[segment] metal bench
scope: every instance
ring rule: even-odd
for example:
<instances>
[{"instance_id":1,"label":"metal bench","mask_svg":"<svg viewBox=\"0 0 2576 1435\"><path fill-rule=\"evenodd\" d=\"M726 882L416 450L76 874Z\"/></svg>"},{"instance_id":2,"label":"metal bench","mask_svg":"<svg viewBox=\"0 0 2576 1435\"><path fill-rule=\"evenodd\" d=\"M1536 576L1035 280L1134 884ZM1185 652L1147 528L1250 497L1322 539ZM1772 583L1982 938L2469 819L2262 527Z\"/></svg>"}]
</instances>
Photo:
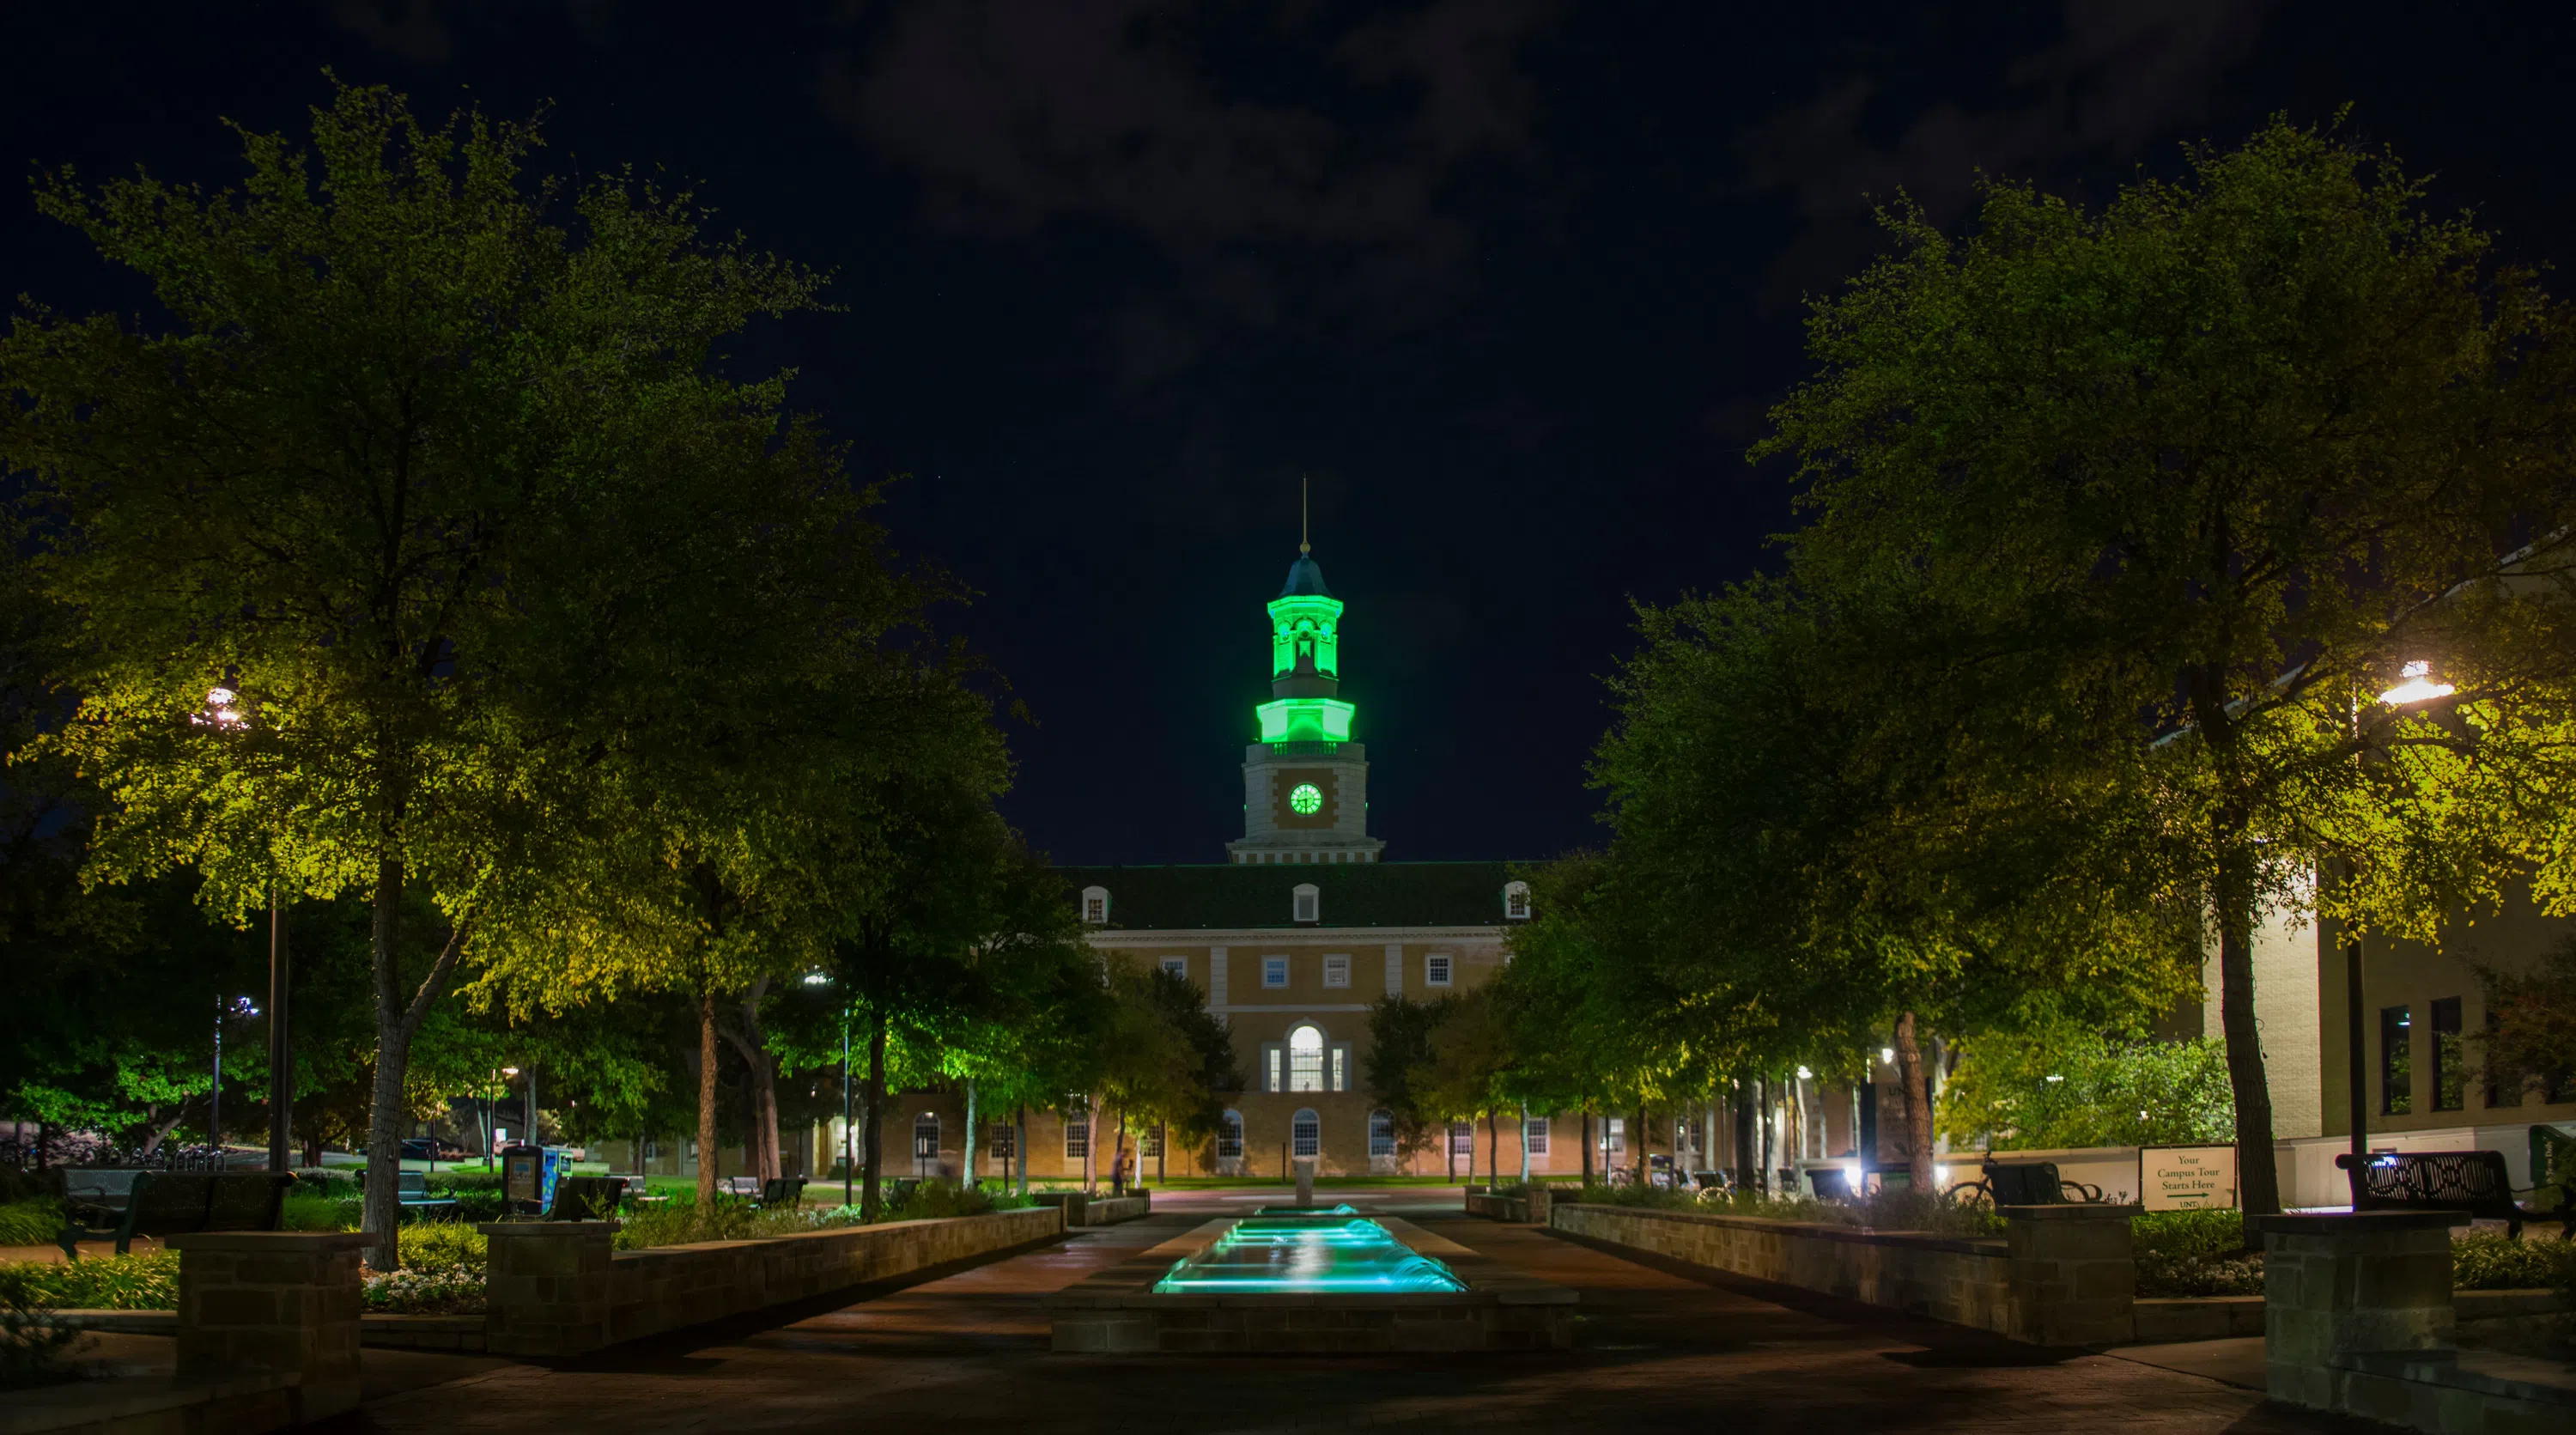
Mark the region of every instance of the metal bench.
<instances>
[{"instance_id":1,"label":"metal bench","mask_svg":"<svg viewBox=\"0 0 2576 1435\"><path fill-rule=\"evenodd\" d=\"M286 1173L176 1173L136 1172L121 1210L88 1203L76 1204L72 1223L65 1226L56 1239L68 1259L77 1261L79 1243L113 1241L117 1255L127 1254L136 1235L156 1237L218 1231L272 1231L280 1229L284 1195L296 1179ZM105 1217L112 1225L83 1224L84 1212L94 1221Z\"/></svg>"},{"instance_id":2,"label":"metal bench","mask_svg":"<svg viewBox=\"0 0 2576 1435\"><path fill-rule=\"evenodd\" d=\"M771 1178L763 1182L757 1200L764 1209L784 1208L793 1209L801 1205L802 1192L807 1182L807 1178L799 1176Z\"/></svg>"},{"instance_id":3,"label":"metal bench","mask_svg":"<svg viewBox=\"0 0 2576 1435\"><path fill-rule=\"evenodd\" d=\"M2530 1210L2518 1203L2502 1153L2491 1150L2435 1152L2374 1152L2358 1158L2347 1152L2335 1158L2351 1182L2354 1210L2391 1209L2454 1210L2477 1218L2505 1220L2509 1235L2517 1237L2526 1220L2557 1220L2563 1237L2576 1228L2576 1196L2563 1189L2555 1211Z\"/></svg>"},{"instance_id":4,"label":"metal bench","mask_svg":"<svg viewBox=\"0 0 2576 1435\"><path fill-rule=\"evenodd\" d=\"M575 1176L558 1179L552 1205L543 1218L550 1221L597 1220L613 1218L628 1188L629 1178L613 1176Z\"/></svg>"},{"instance_id":5,"label":"metal bench","mask_svg":"<svg viewBox=\"0 0 2576 1435\"><path fill-rule=\"evenodd\" d=\"M1980 1193L1996 1207L2066 1204L2099 1204L2103 1199L2100 1187L2061 1178L2054 1162L1987 1162L1982 1166L1982 1179L1953 1186L1947 1194L1954 1200L1967 1193Z\"/></svg>"},{"instance_id":6,"label":"metal bench","mask_svg":"<svg viewBox=\"0 0 2576 1435\"><path fill-rule=\"evenodd\" d=\"M459 1204L455 1199L431 1197L427 1191L425 1172L397 1171L397 1201L403 1218L440 1215L451 1211ZM357 1172L357 1182L362 1193L365 1185L365 1173L362 1169Z\"/></svg>"}]
</instances>

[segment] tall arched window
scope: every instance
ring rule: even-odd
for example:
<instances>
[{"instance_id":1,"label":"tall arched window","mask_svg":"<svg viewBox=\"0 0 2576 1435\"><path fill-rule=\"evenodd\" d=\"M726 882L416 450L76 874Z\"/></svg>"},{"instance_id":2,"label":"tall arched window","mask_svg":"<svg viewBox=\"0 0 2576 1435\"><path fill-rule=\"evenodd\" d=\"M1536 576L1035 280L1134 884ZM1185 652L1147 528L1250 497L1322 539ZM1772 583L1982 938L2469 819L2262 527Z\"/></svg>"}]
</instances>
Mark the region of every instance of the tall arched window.
<instances>
[{"instance_id":1,"label":"tall arched window","mask_svg":"<svg viewBox=\"0 0 2576 1435\"><path fill-rule=\"evenodd\" d=\"M936 1175L940 1144L940 1119L934 1112L923 1112L916 1116L913 1126L913 1153L916 1165L916 1175Z\"/></svg>"},{"instance_id":2,"label":"tall arched window","mask_svg":"<svg viewBox=\"0 0 2576 1435\"><path fill-rule=\"evenodd\" d=\"M1320 1030L1312 1025L1301 1025L1290 1032L1289 1039L1289 1071L1288 1090L1295 1092L1324 1091L1324 1043Z\"/></svg>"},{"instance_id":3,"label":"tall arched window","mask_svg":"<svg viewBox=\"0 0 2576 1435\"><path fill-rule=\"evenodd\" d=\"M1369 1120L1369 1153L1372 1158L1389 1158L1397 1155L1397 1146L1395 1122L1391 1112L1379 1110L1371 1113Z\"/></svg>"},{"instance_id":4,"label":"tall arched window","mask_svg":"<svg viewBox=\"0 0 2576 1435\"><path fill-rule=\"evenodd\" d=\"M1224 1112L1217 1136L1216 1155L1222 1159L1241 1158L1244 1148L1244 1121L1239 1111L1229 1109Z\"/></svg>"},{"instance_id":5,"label":"tall arched window","mask_svg":"<svg viewBox=\"0 0 2576 1435\"><path fill-rule=\"evenodd\" d=\"M1318 1115L1313 1109L1299 1109L1292 1118L1291 1153L1293 1158L1316 1158L1320 1151L1320 1123Z\"/></svg>"}]
</instances>

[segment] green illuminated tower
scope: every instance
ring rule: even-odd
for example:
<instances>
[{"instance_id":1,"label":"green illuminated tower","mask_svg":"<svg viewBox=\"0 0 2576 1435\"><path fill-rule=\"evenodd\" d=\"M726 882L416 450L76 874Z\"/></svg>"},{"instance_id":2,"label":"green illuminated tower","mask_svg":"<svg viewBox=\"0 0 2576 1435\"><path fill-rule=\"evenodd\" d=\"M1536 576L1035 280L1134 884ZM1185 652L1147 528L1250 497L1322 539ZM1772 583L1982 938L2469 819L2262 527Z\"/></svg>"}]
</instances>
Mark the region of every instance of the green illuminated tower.
<instances>
[{"instance_id":1,"label":"green illuminated tower","mask_svg":"<svg viewBox=\"0 0 2576 1435\"><path fill-rule=\"evenodd\" d=\"M1367 834L1366 763L1364 745L1351 740L1354 704L1339 698L1339 624L1345 605L1329 593L1308 544L1304 542L1279 596L1270 602L1272 699L1256 706L1259 740L1248 746L1244 763L1246 828L1243 838L1227 845L1231 860L1237 864L1374 862L1384 845Z\"/></svg>"}]
</instances>

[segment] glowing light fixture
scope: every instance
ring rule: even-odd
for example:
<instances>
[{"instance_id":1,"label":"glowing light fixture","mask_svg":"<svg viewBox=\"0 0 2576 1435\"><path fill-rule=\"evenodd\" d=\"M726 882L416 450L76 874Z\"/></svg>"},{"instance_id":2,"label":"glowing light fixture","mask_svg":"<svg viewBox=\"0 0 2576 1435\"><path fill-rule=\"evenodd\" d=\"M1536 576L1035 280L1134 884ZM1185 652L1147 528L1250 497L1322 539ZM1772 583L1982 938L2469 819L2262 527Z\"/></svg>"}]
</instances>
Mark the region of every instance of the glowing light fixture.
<instances>
[{"instance_id":1,"label":"glowing light fixture","mask_svg":"<svg viewBox=\"0 0 2576 1435\"><path fill-rule=\"evenodd\" d=\"M2382 704L2401 706L2452 695L2456 690L2454 685L2433 680L2428 661L2405 662L2401 670L2402 682L2378 695Z\"/></svg>"},{"instance_id":2,"label":"glowing light fixture","mask_svg":"<svg viewBox=\"0 0 2576 1435\"><path fill-rule=\"evenodd\" d=\"M1796 1076L1800 1079L1804 1080L1813 1078L1813 1072L1807 1067L1802 1065L1796 1069Z\"/></svg>"},{"instance_id":3,"label":"glowing light fixture","mask_svg":"<svg viewBox=\"0 0 2576 1435\"><path fill-rule=\"evenodd\" d=\"M2064 1079L2061 1074L2049 1074L2043 1079L2047 1082L2052 1083L2062 1082Z\"/></svg>"},{"instance_id":4,"label":"glowing light fixture","mask_svg":"<svg viewBox=\"0 0 2576 1435\"><path fill-rule=\"evenodd\" d=\"M228 688L214 687L207 692L204 709L190 716L191 725L221 729L237 729L247 726L249 716L238 707L239 699L237 693Z\"/></svg>"},{"instance_id":5,"label":"glowing light fixture","mask_svg":"<svg viewBox=\"0 0 2576 1435\"><path fill-rule=\"evenodd\" d=\"M1882 1048L1881 1057L1882 1063L1892 1065L1895 1061L1895 1053L1892 1047Z\"/></svg>"}]
</instances>

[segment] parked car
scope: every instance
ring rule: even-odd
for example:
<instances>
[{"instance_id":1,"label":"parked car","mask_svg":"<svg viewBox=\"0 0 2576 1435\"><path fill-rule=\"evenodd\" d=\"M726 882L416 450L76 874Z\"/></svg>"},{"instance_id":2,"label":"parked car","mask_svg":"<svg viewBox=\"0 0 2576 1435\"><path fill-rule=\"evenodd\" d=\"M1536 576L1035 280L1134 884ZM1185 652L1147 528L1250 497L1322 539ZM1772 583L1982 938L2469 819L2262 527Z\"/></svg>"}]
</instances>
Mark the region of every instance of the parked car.
<instances>
[{"instance_id":1,"label":"parked car","mask_svg":"<svg viewBox=\"0 0 2576 1435\"><path fill-rule=\"evenodd\" d=\"M433 1137L406 1138L402 1143L400 1158L406 1160L457 1162L466 1159L472 1154L463 1148Z\"/></svg>"}]
</instances>

